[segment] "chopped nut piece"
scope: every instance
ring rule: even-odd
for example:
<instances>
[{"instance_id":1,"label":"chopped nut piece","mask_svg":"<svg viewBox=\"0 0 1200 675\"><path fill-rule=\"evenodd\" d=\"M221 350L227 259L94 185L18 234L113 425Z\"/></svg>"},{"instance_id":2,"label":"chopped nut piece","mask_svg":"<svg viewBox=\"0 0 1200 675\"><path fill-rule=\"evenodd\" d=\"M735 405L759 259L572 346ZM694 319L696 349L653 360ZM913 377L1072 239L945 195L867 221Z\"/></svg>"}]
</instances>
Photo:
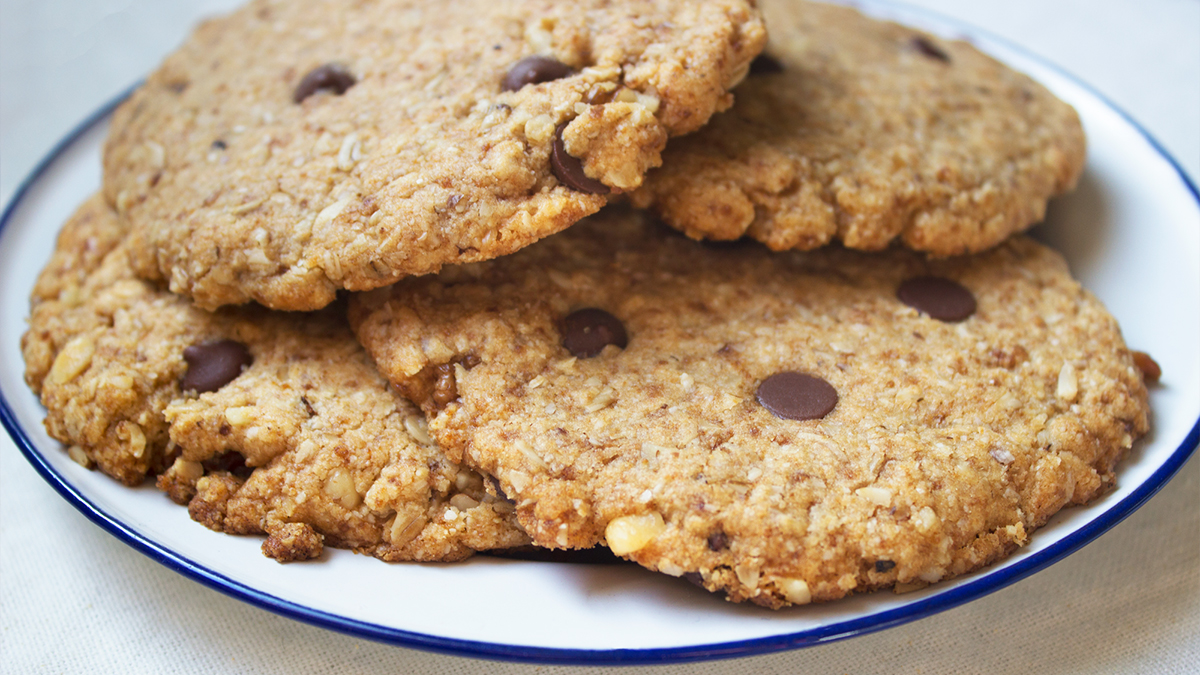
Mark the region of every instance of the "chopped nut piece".
<instances>
[{"instance_id":1,"label":"chopped nut piece","mask_svg":"<svg viewBox=\"0 0 1200 675\"><path fill-rule=\"evenodd\" d=\"M651 512L646 514L623 516L615 518L608 523L605 530L605 537L610 550L617 555L626 555L644 547L664 530L666 526L660 514L656 512Z\"/></svg>"}]
</instances>

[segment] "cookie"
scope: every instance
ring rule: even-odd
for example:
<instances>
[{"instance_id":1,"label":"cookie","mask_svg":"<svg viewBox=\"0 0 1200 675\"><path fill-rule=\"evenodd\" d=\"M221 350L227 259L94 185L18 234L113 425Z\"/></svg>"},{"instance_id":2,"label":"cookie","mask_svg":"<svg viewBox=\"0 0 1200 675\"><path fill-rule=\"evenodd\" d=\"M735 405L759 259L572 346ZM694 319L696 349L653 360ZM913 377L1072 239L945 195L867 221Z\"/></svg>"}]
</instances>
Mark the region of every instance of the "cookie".
<instances>
[{"instance_id":1,"label":"cookie","mask_svg":"<svg viewBox=\"0 0 1200 675\"><path fill-rule=\"evenodd\" d=\"M854 249L879 250L896 241L912 249L940 256L982 251L1042 220L1049 197L1074 187L1085 161L1085 136L1075 111L1028 77L1006 67L962 41L950 41L895 24L867 18L851 8L798 1L765 3L771 42L736 93L737 104L697 134L670 144L662 168L653 172L632 199L694 238L728 240L747 235L775 249L812 249L837 240Z\"/></svg>"},{"instance_id":2,"label":"cookie","mask_svg":"<svg viewBox=\"0 0 1200 675\"><path fill-rule=\"evenodd\" d=\"M123 238L126 227L98 195L84 204L63 230L51 262L36 283L29 329L22 339L27 380L47 409L46 427L80 464L94 465L127 485L137 485L152 475L173 500L188 505L191 516L214 530L243 534L268 534L263 553L285 562L319 556L325 544L358 550L386 560L457 560L485 548L522 546L529 541L515 524L511 505L488 494L481 475L449 461L428 436L423 414L389 389L349 330L341 305L313 314L278 313L252 306L210 313L133 276Z\"/></svg>"},{"instance_id":3,"label":"cookie","mask_svg":"<svg viewBox=\"0 0 1200 675\"><path fill-rule=\"evenodd\" d=\"M382 0L362 2L256 0L238 12L204 24L116 111L104 154L104 190L110 202L132 222L132 254L136 271L207 308L255 300L276 309L312 310L332 302L338 289L373 289L406 276L434 272L445 264L482 260L511 253L594 212L613 195L638 187L646 170L657 165L668 137L694 131L733 100L728 90L742 78L767 38L754 0L592 0L569 3L528 0L429 2Z\"/></svg>"},{"instance_id":4,"label":"cookie","mask_svg":"<svg viewBox=\"0 0 1200 675\"><path fill-rule=\"evenodd\" d=\"M961 575L1010 553L1061 507L1085 503L1113 486L1115 464L1147 428L1147 392L1113 317L1071 277L1061 256L1022 235L976 256L936 259L902 249L870 254L832 246L817 251L773 253L756 243L697 243L632 211L607 210L512 256L454 268L353 297L349 315L356 334L391 381L428 413L430 433L451 457L494 477L536 545L555 548L587 547L599 542L648 568L694 580L710 590L773 607L839 598L849 593L893 586L902 589Z\"/></svg>"}]
</instances>

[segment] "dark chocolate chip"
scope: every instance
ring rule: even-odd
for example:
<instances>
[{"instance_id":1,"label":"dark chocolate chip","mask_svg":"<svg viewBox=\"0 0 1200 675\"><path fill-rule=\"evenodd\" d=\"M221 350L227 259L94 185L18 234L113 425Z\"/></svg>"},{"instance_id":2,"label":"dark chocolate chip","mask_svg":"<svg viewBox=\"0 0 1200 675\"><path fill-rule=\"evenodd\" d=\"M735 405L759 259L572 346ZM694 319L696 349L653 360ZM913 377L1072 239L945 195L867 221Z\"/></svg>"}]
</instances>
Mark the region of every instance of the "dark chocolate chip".
<instances>
[{"instance_id":1,"label":"dark chocolate chip","mask_svg":"<svg viewBox=\"0 0 1200 675\"><path fill-rule=\"evenodd\" d=\"M220 139L218 139L213 141L211 145L212 149L217 150L224 150L228 147L226 142Z\"/></svg>"},{"instance_id":2,"label":"dark chocolate chip","mask_svg":"<svg viewBox=\"0 0 1200 675\"><path fill-rule=\"evenodd\" d=\"M941 48L925 36L915 36L912 41L912 45L923 55L948 64L951 60L950 56Z\"/></svg>"},{"instance_id":3,"label":"dark chocolate chip","mask_svg":"<svg viewBox=\"0 0 1200 675\"><path fill-rule=\"evenodd\" d=\"M782 419L807 420L822 418L834 409L838 401L838 395L835 389L827 382L821 378L789 371L775 374L763 380L756 392L757 401L774 415Z\"/></svg>"},{"instance_id":4,"label":"dark chocolate chip","mask_svg":"<svg viewBox=\"0 0 1200 675\"><path fill-rule=\"evenodd\" d=\"M700 572L686 572L681 576L690 583L699 587L704 588L704 579Z\"/></svg>"},{"instance_id":5,"label":"dark chocolate chip","mask_svg":"<svg viewBox=\"0 0 1200 675\"><path fill-rule=\"evenodd\" d=\"M623 348L628 344L628 337L622 322L607 311L595 308L588 308L574 311L564 319L562 329L564 347L577 358L590 358L599 355L604 347L611 344Z\"/></svg>"},{"instance_id":6,"label":"dark chocolate chip","mask_svg":"<svg viewBox=\"0 0 1200 675\"><path fill-rule=\"evenodd\" d=\"M903 282L898 289L896 295L901 302L922 312L935 319L947 322L960 322L971 316L976 311L976 300L970 291L954 281L940 277L930 276L911 278Z\"/></svg>"},{"instance_id":7,"label":"dark chocolate chip","mask_svg":"<svg viewBox=\"0 0 1200 675\"><path fill-rule=\"evenodd\" d=\"M729 547L729 542L728 537L724 531L719 530L709 535L707 539L707 544L709 549L714 552L724 550Z\"/></svg>"},{"instance_id":8,"label":"dark chocolate chip","mask_svg":"<svg viewBox=\"0 0 1200 675\"><path fill-rule=\"evenodd\" d=\"M562 139L562 133L567 123L563 123L558 126L553 144L550 160L552 172L562 183L573 189L590 194L609 194L610 188L601 182L587 176L583 168L582 161L568 154Z\"/></svg>"},{"instance_id":9,"label":"dark chocolate chip","mask_svg":"<svg viewBox=\"0 0 1200 675\"><path fill-rule=\"evenodd\" d=\"M300 103L319 91L326 91L338 95L342 95L356 83L356 78L342 66L334 63L330 63L318 67L309 72L296 87L293 94L294 103Z\"/></svg>"},{"instance_id":10,"label":"dark chocolate chip","mask_svg":"<svg viewBox=\"0 0 1200 675\"><path fill-rule=\"evenodd\" d=\"M521 59L511 66L502 82L502 91L516 91L529 84L537 84L563 78L574 74L574 70L565 64L550 57L534 55Z\"/></svg>"},{"instance_id":11,"label":"dark chocolate chip","mask_svg":"<svg viewBox=\"0 0 1200 675\"><path fill-rule=\"evenodd\" d=\"M217 472L227 472L243 480L247 480L254 470L247 466L244 458L240 453L231 450L202 461L202 465L206 474Z\"/></svg>"},{"instance_id":12,"label":"dark chocolate chip","mask_svg":"<svg viewBox=\"0 0 1200 675\"><path fill-rule=\"evenodd\" d=\"M193 390L199 393L215 391L234 379L253 362L253 358L244 344L231 340L221 340L187 347L183 352L183 357L188 365L187 371L181 382L181 386L184 391Z\"/></svg>"},{"instance_id":13,"label":"dark chocolate chip","mask_svg":"<svg viewBox=\"0 0 1200 675\"><path fill-rule=\"evenodd\" d=\"M874 565L876 573L885 573L893 569L896 565L895 561L887 560L877 560Z\"/></svg>"},{"instance_id":14,"label":"dark chocolate chip","mask_svg":"<svg viewBox=\"0 0 1200 675\"><path fill-rule=\"evenodd\" d=\"M754 75L774 74L783 72L784 69L782 63L775 58L765 53L762 53L751 62L749 69L749 74Z\"/></svg>"}]
</instances>

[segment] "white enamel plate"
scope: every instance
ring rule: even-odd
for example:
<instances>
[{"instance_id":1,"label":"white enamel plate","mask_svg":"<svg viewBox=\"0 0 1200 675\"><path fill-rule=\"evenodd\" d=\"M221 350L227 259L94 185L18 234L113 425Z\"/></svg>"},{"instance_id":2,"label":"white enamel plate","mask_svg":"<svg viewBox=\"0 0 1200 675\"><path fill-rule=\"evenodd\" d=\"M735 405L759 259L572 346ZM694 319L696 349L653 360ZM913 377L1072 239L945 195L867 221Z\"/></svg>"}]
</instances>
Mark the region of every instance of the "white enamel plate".
<instances>
[{"instance_id":1,"label":"white enamel plate","mask_svg":"<svg viewBox=\"0 0 1200 675\"><path fill-rule=\"evenodd\" d=\"M887 5L870 5L870 11L950 37L969 36L979 47L1041 81L1080 111L1089 139L1089 161L1078 190L1054 203L1037 236L1066 254L1075 275L1118 317L1130 347L1150 353L1163 366L1163 383L1152 390L1153 429L1118 469L1119 488L1085 508L1067 509L1034 535L1030 544L1002 563L965 577L908 594L875 593L824 605L774 611L728 603L685 582L629 565L552 564L479 557L460 564L389 564L337 549L310 563L282 566L260 554L260 538L221 535L203 528L151 486L131 490L74 463L42 427L43 410L23 382L19 343L32 284L51 251L56 232L77 205L100 186L99 156L111 105L96 114L56 148L21 188L0 222L0 418L28 460L59 493L98 525L145 554L187 576L259 607L316 625L383 642L460 655L548 663L659 663L721 658L790 649L863 634L946 610L1004 587L1067 556L1122 520L1164 485L1197 446L1200 422L1200 200L1178 166L1138 126L1084 85L1047 64L974 29Z\"/></svg>"}]
</instances>

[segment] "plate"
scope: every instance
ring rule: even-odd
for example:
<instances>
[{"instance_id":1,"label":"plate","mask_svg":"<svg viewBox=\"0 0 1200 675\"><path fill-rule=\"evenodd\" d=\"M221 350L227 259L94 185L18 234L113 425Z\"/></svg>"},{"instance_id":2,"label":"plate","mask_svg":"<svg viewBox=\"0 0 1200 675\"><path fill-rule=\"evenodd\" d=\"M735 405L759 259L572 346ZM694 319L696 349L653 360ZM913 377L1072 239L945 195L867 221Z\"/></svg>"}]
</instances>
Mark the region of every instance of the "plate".
<instances>
[{"instance_id":1,"label":"plate","mask_svg":"<svg viewBox=\"0 0 1200 675\"><path fill-rule=\"evenodd\" d=\"M1064 510L1033 535L1031 543L1004 562L968 576L908 594L875 593L828 604L774 612L725 602L678 580L630 566L578 565L510 561L480 556L459 564L389 564L336 549L315 563L282 566L260 555L258 538L225 536L202 528L151 486L132 490L74 464L42 428L43 410L23 383L19 344L32 282L52 249L54 235L79 202L99 187L99 155L113 103L105 107L60 143L17 192L0 221L0 419L30 463L62 496L102 528L157 561L197 581L259 607L312 624L374 640L438 652L503 660L572 664L681 662L740 656L796 648L861 635L943 611L995 591L1058 561L1121 521L1163 486L1196 448L1200 430L1200 195L1173 160L1129 118L1071 76L977 30L912 9L871 3L866 10L950 37L969 37L977 46L1041 81L1079 110L1089 137L1090 157L1078 190L1054 202L1036 235L1065 254L1075 275L1118 317L1130 347L1151 353L1164 369L1163 383L1152 390L1153 429L1118 469L1118 488L1087 507Z\"/></svg>"}]
</instances>

